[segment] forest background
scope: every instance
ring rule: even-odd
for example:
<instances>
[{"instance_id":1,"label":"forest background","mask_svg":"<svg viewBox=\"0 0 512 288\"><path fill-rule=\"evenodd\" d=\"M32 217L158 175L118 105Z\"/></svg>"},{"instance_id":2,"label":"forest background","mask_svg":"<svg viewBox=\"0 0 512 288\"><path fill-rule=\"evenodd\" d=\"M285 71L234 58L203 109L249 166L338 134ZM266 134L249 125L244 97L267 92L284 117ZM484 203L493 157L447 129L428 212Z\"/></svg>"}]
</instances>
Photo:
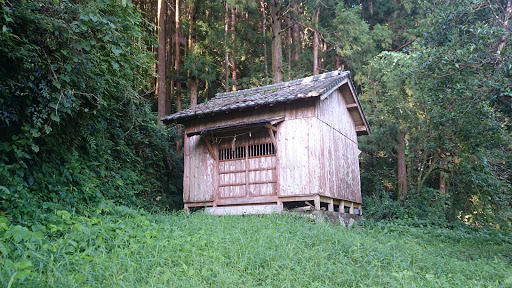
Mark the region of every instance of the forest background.
<instances>
[{"instance_id":1,"label":"forest background","mask_svg":"<svg viewBox=\"0 0 512 288\"><path fill-rule=\"evenodd\" d=\"M43 223L56 209L82 214L109 201L122 205L142 207L151 210L181 209L182 164L179 127L162 127L159 118L212 98L218 92L237 90L294 79L337 69L350 70L373 135L360 137L363 204L366 217L377 219L411 218L441 223L463 221L471 225L510 229L512 220L512 156L510 119L512 115L510 28L509 19L512 12L512 0L395 1L387 0L238 1L180 0L127 1L123 0L67 1L0 0L0 187L0 213L7 215L12 223Z\"/></svg>"}]
</instances>

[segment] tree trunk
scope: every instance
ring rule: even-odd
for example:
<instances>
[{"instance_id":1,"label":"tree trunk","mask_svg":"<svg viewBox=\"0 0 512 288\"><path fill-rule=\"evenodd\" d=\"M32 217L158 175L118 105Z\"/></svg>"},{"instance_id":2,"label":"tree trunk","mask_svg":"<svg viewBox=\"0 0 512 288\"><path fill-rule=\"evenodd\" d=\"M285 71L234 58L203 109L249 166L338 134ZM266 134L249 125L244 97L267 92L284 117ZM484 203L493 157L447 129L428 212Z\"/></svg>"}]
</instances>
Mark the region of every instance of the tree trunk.
<instances>
[{"instance_id":1,"label":"tree trunk","mask_svg":"<svg viewBox=\"0 0 512 288\"><path fill-rule=\"evenodd\" d=\"M432 153L434 155L430 158L428 158L429 153L426 151L424 151L424 157L422 165L421 163L421 168L418 174L416 191L421 191L424 183L429 176L436 167L437 167L440 156L440 155L441 154L436 151ZM427 165L429 167L426 169Z\"/></svg>"},{"instance_id":2,"label":"tree trunk","mask_svg":"<svg viewBox=\"0 0 512 288\"><path fill-rule=\"evenodd\" d=\"M166 33L167 37L166 38L166 75L171 75L174 71L174 64L173 53L174 41L173 43L174 35L174 26L172 10L167 8L168 15L167 13ZM174 90L173 88L174 83L172 79L166 81L166 88L167 86L166 93L167 97L166 98L166 105L165 114L169 116L172 112L172 102Z\"/></svg>"},{"instance_id":3,"label":"tree trunk","mask_svg":"<svg viewBox=\"0 0 512 288\"><path fill-rule=\"evenodd\" d=\"M280 35L281 25L278 13L279 9L277 2L277 0L271 0L271 7L272 29L272 59L273 83L279 83L283 81L282 60L282 44Z\"/></svg>"},{"instance_id":4,"label":"tree trunk","mask_svg":"<svg viewBox=\"0 0 512 288\"><path fill-rule=\"evenodd\" d=\"M507 41L508 36L510 32L510 28L508 24L510 16L512 13L512 0L508 0L507 2L507 6L504 12L503 20L499 22L503 23L502 24L502 27L506 32L502 34L498 47L497 53L498 57L501 57L501 53L504 48L505 48Z\"/></svg>"},{"instance_id":5,"label":"tree trunk","mask_svg":"<svg viewBox=\"0 0 512 288\"><path fill-rule=\"evenodd\" d=\"M268 79L268 58L267 49L266 30L266 18L265 5L265 1L263 0L261 0L260 5L261 5L262 15L262 30L263 38L264 56L265 74L265 78Z\"/></svg>"},{"instance_id":6,"label":"tree trunk","mask_svg":"<svg viewBox=\"0 0 512 288\"><path fill-rule=\"evenodd\" d=\"M150 5L149 9L149 13L152 25L153 24L155 23L158 24L153 26L153 35L158 35L159 31L158 22L159 17L158 12L158 3L157 1L156 6L153 7L153 3L151 4ZM155 60L153 63L153 67L155 72L157 76L158 74L158 45L156 48L155 45L151 45L151 50ZM155 96L158 96L158 77L155 77L154 81L155 89ZM164 2L164 0L160 1Z\"/></svg>"},{"instance_id":7,"label":"tree trunk","mask_svg":"<svg viewBox=\"0 0 512 288\"><path fill-rule=\"evenodd\" d=\"M236 65L235 58L235 48L236 42L235 44L236 36L235 34L236 30L235 26L236 22L236 8L234 5L231 9L231 34L232 46L231 57L232 77L232 91L236 91L237 89L236 83L237 77Z\"/></svg>"},{"instance_id":8,"label":"tree trunk","mask_svg":"<svg viewBox=\"0 0 512 288\"><path fill-rule=\"evenodd\" d=\"M397 167L398 171L397 175L398 179L398 197L401 198L407 195L407 180L406 165L405 148L406 150L405 143L405 135L404 133L400 133L398 141L397 154Z\"/></svg>"},{"instance_id":9,"label":"tree trunk","mask_svg":"<svg viewBox=\"0 0 512 288\"><path fill-rule=\"evenodd\" d=\"M319 56L318 58L319 51L319 47L320 45L318 27L320 26L318 25L319 19L320 7L318 6L313 19L314 23L313 42L313 75L318 75L319 73Z\"/></svg>"},{"instance_id":10,"label":"tree trunk","mask_svg":"<svg viewBox=\"0 0 512 288\"><path fill-rule=\"evenodd\" d=\"M166 8L164 0L158 0L158 51L157 49L158 57L158 75L157 88L156 88L158 96L158 117L161 118L166 115L166 68L165 70L166 63L166 23Z\"/></svg>"},{"instance_id":11,"label":"tree trunk","mask_svg":"<svg viewBox=\"0 0 512 288\"><path fill-rule=\"evenodd\" d=\"M181 66L180 59L180 34L179 30L180 20L180 0L176 0L175 9L175 62L176 84L176 88L175 92L176 98L177 110L178 112L182 110L181 95L182 91L181 90L181 80L179 79ZM183 141L182 137L183 133L182 129L179 126L177 130L177 135L176 148L178 153L182 152L183 145Z\"/></svg>"},{"instance_id":12,"label":"tree trunk","mask_svg":"<svg viewBox=\"0 0 512 288\"><path fill-rule=\"evenodd\" d=\"M180 38L181 36L179 31L180 17L180 0L176 0L175 11L175 64L176 86L176 90L175 94L177 99L177 110L178 112L182 110L181 107L181 82L179 78L180 76L181 63L180 56Z\"/></svg>"},{"instance_id":13,"label":"tree trunk","mask_svg":"<svg viewBox=\"0 0 512 288\"><path fill-rule=\"evenodd\" d=\"M294 18L293 32L293 36L294 54L295 66L298 63L300 54L300 29L298 21L299 17L299 10L297 2L295 2L293 8L293 12L295 19Z\"/></svg>"},{"instance_id":14,"label":"tree trunk","mask_svg":"<svg viewBox=\"0 0 512 288\"><path fill-rule=\"evenodd\" d=\"M195 51L196 35L195 27L197 8L197 0L190 1L190 15L189 38L188 44L189 48L189 55L193 56ZM197 101L198 79L193 75L189 75L188 83L190 94L190 105L193 106L197 105Z\"/></svg>"},{"instance_id":15,"label":"tree trunk","mask_svg":"<svg viewBox=\"0 0 512 288\"><path fill-rule=\"evenodd\" d=\"M446 195L447 190L446 187L446 178L444 170L444 165L441 161L440 166L440 171L439 186L439 190L441 195Z\"/></svg>"},{"instance_id":16,"label":"tree trunk","mask_svg":"<svg viewBox=\"0 0 512 288\"><path fill-rule=\"evenodd\" d=\"M229 22L228 11L229 13L227 0L226 0L225 5L225 41L224 45L225 51L225 91L229 93L229 62L228 35L228 26Z\"/></svg>"},{"instance_id":17,"label":"tree trunk","mask_svg":"<svg viewBox=\"0 0 512 288\"><path fill-rule=\"evenodd\" d=\"M335 68L338 69L340 69L342 67L341 64L341 57L340 55L336 53L334 57Z\"/></svg>"},{"instance_id":18,"label":"tree trunk","mask_svg":"<svg viewBox=\"0 0 512 288\"><path fill-rule=\"evenodd\" d=\"M287 28L286 31L286 37L285 41L286 51L287 64L288 76L288 80L291 80L291 64L292 58L291 60L292 54L292 49L291 44L292 32L291 23L289 15L287 15L285 19Z\"/></svg>"}]
</instances>

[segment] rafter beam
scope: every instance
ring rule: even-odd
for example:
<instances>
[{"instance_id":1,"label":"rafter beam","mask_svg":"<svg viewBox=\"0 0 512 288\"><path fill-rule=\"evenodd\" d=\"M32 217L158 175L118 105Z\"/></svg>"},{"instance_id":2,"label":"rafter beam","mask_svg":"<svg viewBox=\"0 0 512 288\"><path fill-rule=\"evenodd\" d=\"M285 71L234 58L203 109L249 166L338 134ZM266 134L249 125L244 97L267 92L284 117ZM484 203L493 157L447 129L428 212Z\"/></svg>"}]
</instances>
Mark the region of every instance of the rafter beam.
<instances>
[{"instance_id":1,"label":"rafter beam","mask_svg":"<svg viewBox=\"0 0 512 288\"><path fill-rule=\"evenodd\" d=\"M368 132L367 131L367 130L366 126L357 126L355 127L356 133Z\"/></svg>"},{"instance_id":2,"label":"rafter beam","mask_svg":"<svg viewBox=\"0 0 512 288\"><path fill-rule=\"evenodd\" d=\"M215 155L211 142L210 144L210 139L208 139L208 137L204 135L201 135L201 138L206 142L207 148L212 158L216 161L218 161L217 160L216 153Z\"/></svg>"},{"instance_id":3,"label":"rafter beam","mask_svg":"<svg viewBox=\"0 0 512 288\"><path fill-rule=\"evenodd\" d=\"M277 131L277 127L275 127L269 124L266 125L266 126L268 129L269 134L275 149L276 154L278 152L277 143L274 135L274 131L278 132Z\"/></svg>"}]
</instances>

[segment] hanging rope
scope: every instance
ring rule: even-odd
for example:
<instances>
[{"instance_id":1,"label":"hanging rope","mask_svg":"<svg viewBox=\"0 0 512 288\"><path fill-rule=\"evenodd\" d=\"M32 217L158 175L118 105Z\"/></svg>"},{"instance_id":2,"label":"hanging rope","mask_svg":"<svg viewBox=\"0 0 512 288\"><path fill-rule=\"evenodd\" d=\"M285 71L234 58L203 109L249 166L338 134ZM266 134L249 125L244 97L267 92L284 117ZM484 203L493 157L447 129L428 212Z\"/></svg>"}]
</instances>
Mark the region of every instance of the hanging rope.
<instances>
[{"instance_id":1,"label":"hanging rope","mask_svg":"<svg viewBox=\"0 0 512 288\"><path fill-rule=\"evenodd\" d=\"M232 153L233 152L235 151L235 144L237 135L236 134L233 138L231 146Z\"/></svg>"},{"instance_id":2,"label":"hanging rope","mask_svg":"<svg viewBox=\"0 0 512 288\"><path fill-rule=\"evenodd\" d=\"M236 140L236 138L245 135L249 134L249 137L252 137L252 131L248 131L240 134L236 134L233 136L219 136L213 137L213 134L211 134L211 137L214 141L214 143L220 144L223 138L224 139L229 139L233 138L232 143L233 148Z\"/></svg>"}]
</instances>

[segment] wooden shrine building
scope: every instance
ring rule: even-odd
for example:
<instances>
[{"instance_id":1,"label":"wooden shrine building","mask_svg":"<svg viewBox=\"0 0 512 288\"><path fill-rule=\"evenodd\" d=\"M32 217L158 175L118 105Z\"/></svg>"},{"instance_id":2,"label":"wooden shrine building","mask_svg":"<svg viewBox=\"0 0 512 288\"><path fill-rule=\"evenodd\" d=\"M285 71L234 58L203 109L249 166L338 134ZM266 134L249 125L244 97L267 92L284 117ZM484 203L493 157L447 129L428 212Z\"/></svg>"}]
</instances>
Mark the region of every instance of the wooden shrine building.
<instances>
[{"instance_id":1,"label":"wooden shrine building","mask_svg":"<svg viewBox=\"0 0 512 288\"><path fill-rule=\"evenodd\" d=\"M355 214L361 214L361 196L359 162L358 157L359 153L357 136L370 134L369 127L349 76L351 72L339 70L302 79L250 89L218 94L206 102L161 119L166 124L177 123L185 125L184 150L184 172L183 199L186 212L191 207L214 207L206 209L221 209L220 214L237 214L244 209L255 209L261 213L308 205L332 211L349 212Z\"/></svg>"}]
</instances>

